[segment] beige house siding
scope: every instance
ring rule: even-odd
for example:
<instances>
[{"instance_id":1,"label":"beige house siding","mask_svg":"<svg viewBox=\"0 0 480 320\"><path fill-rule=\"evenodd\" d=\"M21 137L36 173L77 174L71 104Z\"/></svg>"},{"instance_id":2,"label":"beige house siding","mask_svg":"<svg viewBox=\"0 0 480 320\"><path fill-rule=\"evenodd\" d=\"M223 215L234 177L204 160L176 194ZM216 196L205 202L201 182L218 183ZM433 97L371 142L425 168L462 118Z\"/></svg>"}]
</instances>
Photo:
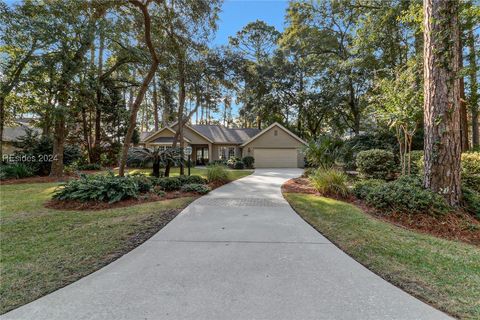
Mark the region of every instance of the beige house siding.
<instances>
[{"instance_id":1,"label":"beige house siding","mask_svg":"<svg viewBox=\"0 0 480 320\"><path fill-rule=\"evenodd\" d=\"M281 128L277 126L274 126L243 147L243 156L253 156L255 159L255 148L269 149L289 149L293 148L297 149L297 163L298 167L304 167L304 159L303 150L304 144L290 135Z\"/></svg>"}]
</instances>

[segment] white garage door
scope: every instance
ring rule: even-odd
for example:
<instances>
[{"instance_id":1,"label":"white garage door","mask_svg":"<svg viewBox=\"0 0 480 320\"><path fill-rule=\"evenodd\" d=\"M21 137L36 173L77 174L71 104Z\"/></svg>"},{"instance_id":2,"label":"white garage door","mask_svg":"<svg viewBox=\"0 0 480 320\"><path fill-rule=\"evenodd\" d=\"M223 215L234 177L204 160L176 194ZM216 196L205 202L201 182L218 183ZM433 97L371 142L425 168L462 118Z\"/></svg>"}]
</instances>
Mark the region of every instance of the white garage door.
<instances>
[{"instance_id":1,"label":"white garage door","mask_svg":"<svg viewBox=\"0 0 480 320\"><path fill-rule=\"evenodd\" d=\"M260 168L297 168L297 149L271 149L255 148L254 153L255 163L255 167Z\"/></svg>"}]
</instances>

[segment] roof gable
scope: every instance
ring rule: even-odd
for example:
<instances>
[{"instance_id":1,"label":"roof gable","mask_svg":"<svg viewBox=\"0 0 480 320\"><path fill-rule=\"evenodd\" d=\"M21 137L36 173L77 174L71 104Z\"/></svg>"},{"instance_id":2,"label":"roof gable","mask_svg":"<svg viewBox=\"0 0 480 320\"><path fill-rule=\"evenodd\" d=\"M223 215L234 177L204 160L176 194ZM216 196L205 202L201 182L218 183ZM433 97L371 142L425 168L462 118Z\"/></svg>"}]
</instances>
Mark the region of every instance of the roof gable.
<instances>
[{"instance_id":1,"label":"roof gable","mask_svg":"<svg viewBox=\"0 0 480 320\"><path fill-rule=\"evenodd\" d=\"M268 127L264 129L256 135L251 138L245 142L241 145L243 147L260 137L274 127L278 127L289 135L296 140L305 145L307 144L305 141L277 122L275 122Z\"/></svg>"}]
</instances>

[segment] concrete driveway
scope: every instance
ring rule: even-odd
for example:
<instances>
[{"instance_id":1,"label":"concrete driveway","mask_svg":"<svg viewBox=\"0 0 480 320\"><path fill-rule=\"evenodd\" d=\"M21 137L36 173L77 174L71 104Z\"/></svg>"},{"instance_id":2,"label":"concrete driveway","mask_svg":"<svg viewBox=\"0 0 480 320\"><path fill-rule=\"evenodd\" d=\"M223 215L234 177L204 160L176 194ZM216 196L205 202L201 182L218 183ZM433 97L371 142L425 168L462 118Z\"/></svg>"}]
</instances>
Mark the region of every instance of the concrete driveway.
<instances>
[{"instance_id":1,"label":"concrete driveway","mask_svg":"<svg viewBox=\"0 0 480 320\"><path fill-rule=\"evenodd\" d=\"M106 267L66 287L4 315L1 319L62 319L209 319L356 319L430 319L434 320L449 319L446 315L416 299L372 273L341 251L302 220L290 207L281 195L280 187L285 180L301 175L298 169L260 169L250 176L226 185L195 201L162 230L142 245Z\"/></svg>"}]
</instances>

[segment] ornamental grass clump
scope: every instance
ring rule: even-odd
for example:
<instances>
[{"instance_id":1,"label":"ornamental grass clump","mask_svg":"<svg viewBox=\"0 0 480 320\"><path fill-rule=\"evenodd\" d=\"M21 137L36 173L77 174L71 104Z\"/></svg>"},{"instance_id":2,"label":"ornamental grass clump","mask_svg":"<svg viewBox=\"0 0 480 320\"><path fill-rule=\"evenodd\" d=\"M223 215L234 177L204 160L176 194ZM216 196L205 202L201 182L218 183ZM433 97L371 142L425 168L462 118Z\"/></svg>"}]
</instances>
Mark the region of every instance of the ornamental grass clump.
<instances>
[{"instance_id":1,"label":"ornamental grass clump","mask_svg":"<svg viewBox=\"0 0 480 320\"><path fill-rule=\"evenodd\" d=\"M229 174L225 166L220 164L214 164L207 167L207 178L208 182L226 182L230 180Z\"/></svg>"},{"instance_id":2,"label":"ornamental grass clump","mask_svg":"<svg viewBox=\"0 0 480 320\"><path fill-rule=\"evenodd\" d=\"M315 171L309 178L312 184L320 193L328 195L333 195L338 196L345 197L349 194L348 183L348 178L346 174L341 171L332 168L328 169L322 169L320 168Z\"/></svg>"}]
</instances>

